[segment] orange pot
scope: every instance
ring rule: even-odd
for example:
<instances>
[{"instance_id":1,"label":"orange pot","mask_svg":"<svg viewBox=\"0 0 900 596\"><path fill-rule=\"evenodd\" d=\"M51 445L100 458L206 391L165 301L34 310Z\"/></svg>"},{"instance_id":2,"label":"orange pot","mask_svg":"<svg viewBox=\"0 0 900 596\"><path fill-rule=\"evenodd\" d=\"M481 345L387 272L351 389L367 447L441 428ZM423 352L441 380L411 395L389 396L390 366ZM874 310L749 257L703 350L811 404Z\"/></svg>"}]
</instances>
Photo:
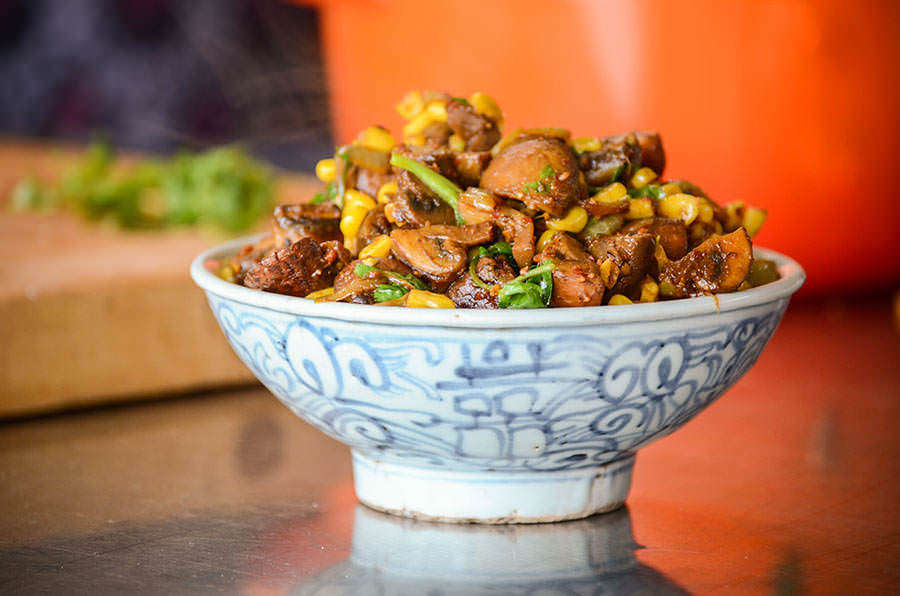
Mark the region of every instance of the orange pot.
<instances>
[{"instance_id":1,"label":"orange pot","mask_svg":"<svg viewBox=\"0 0 900 596\"><path fill-rule=\"evenodd\" d=\"M400 122L392 107L407 90L417 88L444 90L463 95L479 89L493 95L505 112L507 126L563 126L579 136L606 135L634 129L654 129L662 132L670 160L667 176L694 180L722 203L738 199L769 209L770 217L757 242L796 257L809 272L808 291L895 285L900 279L900 241L892 231L900 213L891 182L900 143L900 81L897 76L900 41L900 4L891 0L856 2L850 11L842 0L722 1L627 0L593 1L463 0L452 2L332 0L319 3L336 138L344 142L368 124L380 123L398 131Z\"/></svg>"}]
</instances>

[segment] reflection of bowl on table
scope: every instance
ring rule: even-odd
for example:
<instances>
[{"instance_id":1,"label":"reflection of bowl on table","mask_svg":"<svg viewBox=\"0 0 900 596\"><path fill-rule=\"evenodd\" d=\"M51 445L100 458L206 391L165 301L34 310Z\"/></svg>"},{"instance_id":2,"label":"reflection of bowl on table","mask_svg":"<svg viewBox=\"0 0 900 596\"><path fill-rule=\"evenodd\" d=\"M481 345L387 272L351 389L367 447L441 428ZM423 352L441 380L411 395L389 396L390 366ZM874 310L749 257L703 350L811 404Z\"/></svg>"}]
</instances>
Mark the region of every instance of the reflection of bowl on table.
<instances>
[{"instance_id":1,"label":"reflection of bowl on table","mask_svg":"<svg viewBox=\"0 0 900 596\"><path fill-rule=\"evenodd\" d=\"M608 515L553 525L520 525L504 527L435 524L390 516L358 506L355 514L351 555L347 560L330 567L296 589L297 594L477 594L521 594L538 592L551 594L612 593L685 594L682 589L660 573L639 563L633 554L638 547L634 540L629 512L623 508Z\"/></svg>"},{"instance_id":2,"label":"reflection of bowl on table","mask_svg":"<svg viewBox=\"0 0 900 596\"><path fill-rule=\"evenodd\" d=\"M723 393L752 366L774 331L791 296L806 276L795 261L759 248L757 254L777 261L783 279L758 288L720 296L627 306L508 311L390 308L338 303L318 304L300 298L266 293L227 283L206 270L205 262L231 255L251 239L240 239L201 254L192 265L192 277L207 293L212 310L236 352L266 386L299 416L352 448L356 491L361 501L375 508L415 517L501 523L572 519L616 508L626 500L636 449L677 429Z\"/></svg>"}]
</instances>

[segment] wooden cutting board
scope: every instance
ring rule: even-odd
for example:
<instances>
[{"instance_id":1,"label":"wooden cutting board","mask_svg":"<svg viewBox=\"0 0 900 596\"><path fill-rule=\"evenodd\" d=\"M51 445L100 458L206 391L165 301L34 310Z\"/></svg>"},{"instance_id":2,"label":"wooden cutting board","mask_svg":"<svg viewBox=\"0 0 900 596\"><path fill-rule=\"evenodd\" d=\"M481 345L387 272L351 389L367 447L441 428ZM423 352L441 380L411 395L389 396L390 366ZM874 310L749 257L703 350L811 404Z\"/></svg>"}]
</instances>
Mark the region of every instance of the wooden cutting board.
<instances>
[{"instance_id":1,"label":"wooden cutting board","mask_svg":"<svg viewBox=\"0 0 900 596\"><path fill-rule=\"evenodd\" d=\"M158 232L135 232L84 221L72 213L34 214L12 213L6 204L11 189L23 176L31 174L42 180L55 180L79 152L75 149L13 139L0 139L0 370L0 417L18 416L101 403L130 400L151 395L172 394L254 382L253 376L232 352L208 308L203 293L189 280L188 266L197 253L227 238L193 230ZM279 202L297 202L311 195L319 186L313 177L281 178L276 185Z\"/></svg>"}]
</instances>

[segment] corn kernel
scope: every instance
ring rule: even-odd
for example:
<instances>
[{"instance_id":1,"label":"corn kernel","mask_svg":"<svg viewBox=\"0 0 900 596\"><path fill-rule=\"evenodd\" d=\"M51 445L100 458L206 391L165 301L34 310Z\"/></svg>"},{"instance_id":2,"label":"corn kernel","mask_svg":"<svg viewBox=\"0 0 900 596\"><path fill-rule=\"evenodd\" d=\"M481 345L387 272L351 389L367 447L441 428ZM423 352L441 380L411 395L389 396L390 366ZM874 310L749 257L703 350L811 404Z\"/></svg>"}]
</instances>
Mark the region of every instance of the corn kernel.
<instances>
[{"instance_id":1,"label":"corn kernel","mask_svg":"<svg viewBox=\"0 0 900 596\"><path fill-rule=\"evenodd\" d=\"M627 196L627 190L625 186L617 181L604 187L592 197L592 200L598 203L616 203Z\"/></svg>"},{"instance_id":2,"label":"corn kernel","mask_svg":"<svg viewBox=\"0 0 900 596\"><path fill-rule=\"evenodd\" d=\"M315 291L305 296L306 299L317 300L331 295L335 292L333 287L329 287L321 290Z\"/></svg>"},{"instance_id":3,"label":"corn kernel","mask_svg":"<svg viewBox=\"0 0 900 596\"><path fill-rule=\"evenodd\" d=\"M730 232L741 226L744 217L745 207L745 203L742 201L733 201L725 206L726 218L723 228Z\"/></svg>"},{"instance_id":4,"label":"corn kernel","mask_svg":"<svg viewBox=\"0 0 900 596\"><path fill-rule=\"evenodd\" d=\"M657 302L659 295L659 285L650 276L646 276L641 285L641 289L640 302Z\"/></svg>"},{"instance_id":5,"label":"corn kernel","mask_svg":"<svg viewBox=\"0 0 900 596\"><path fill-rule=\"evenodd\" d=\"M713 206L709 200L704 198L700 198L697 220L700 222L710 224L714 218L714 210Z\"/></svg>"},{"instance_id":6,"label":"corn kernel","mask_svg":"<svg viewBox=\"0 0 900 596\"><path fill-rule=\"evenodd\" d=\"M396 224L397 222L394 212L396 206L392 203L387 203L384 210L385 216L387 220L391 223Z\"/></svg>"},{"instance_id":7,"label":"corn kernel","mask_svg":"<svg viewBox=\"0 0 900 596\"><path fill-rule=\"evenodd\" d=\"M439 101L433 101L427 105L423 111L413 118L404 126L403 131L404 138L411 137L420 134L433 123L438 122L447 122L447 114L445 104Z\"/></svg>"},{"instance_id":8,"label":"corn kernel","mask_svg":"<svg viewBox=\"0 0 900 596\"><path fill-rule=\"evenodd\" d=\"M606 288L612 288L616 283L621 272L619 266L611 259L605 259L600 265L600 274L601 280Z\"/></svg>"},{"instance_id":9,"label":"corn kernel","mask_svg":"<svg viewBox=\"0 0 900 596\"><path fill-rule=\"evenodd\" d=\"M376 193L377 202L380 204L386 204L392 197L398 193L398 186L396 182L389 182L382 185Z\"/></svg>"},{"instance_id":10,"label":"corn kernel","mask_svg":"<svg viewBox=\"0 0 900 596\"><path fill-rule=\"evenodd\" d=\"M375 200L359 190L349 189L344 193L344 205L352 204L356 204L364 207L368 210L373 209L376 205Z\"/></svg>"},{"instance_id":11,"label":"corn kernel","mask_svg":"<svg viewBox=\"0 0 900 596\"><path fill-rule=\"evenodd\" d=\"M631 184L634 188L642 188L654 181L657 177L657 174L651 169L647 167L639 168L632 177Z\"/></svg>"},{"instance_id":12,"label":"corn kernel","mask_svg":"<svg viewBox=\"0 0 900 596\"><path fill-rule=\"evenodd\" d=\"M425 106L422 94L418 91L411 91L405 95L401 101L396 107L397 112L405 119L409 120L417 116L423 111Z\"/></svg>"},{"instance_id":13,"label":"corn kernel","mask_svg":"<svg viewBox=\"0 0 900 596\"><path fill-rule=\"evenodd\" d=\"M657 203L657 210L661 216L676 219L680 219L687 225L691 224L698 217L700 208L700 198L684 193L677 193L677 194L666 196L660 199Z\"/></svg>"},{"instance_id":14,"label":"corn kernel","mask_svg":"<svg viewBox=\"0 0 900 596\"><path fill-rule=\"evenodd\" d=\"M392 135L386 129L376 126L370 126L362 131L358 137L359 143L364 146L382 152L388 153L392 150L396 143Z\"/></svg>"},{"instance_id":15,"label":"corn kernel","mask_svg":"<svg viewBox=\"0 0 900 596\"><path fill-rule=\"evenodd\" d=\"M754 237L760 230L767 216L767 211L753 207L748 207L743 216L742 225L750 237Z\"/></svg>"},{"instance_id":16,"label":"corn kernel","mask_svg":"<svg viewBox=\"0 0 900 596\"><path fill-rule=\"evenodd\" d=\"M552 239L556 235L557 231L552 229L548 229L542 233L538 240L536 244L536 251L541 252Z\"/></svg>"},{"instance_id":17,"label":"corn kernel","mask_svg":"<svg viewBox=\"0 0 900 596\"><path fill-rule=\"evenodd\" d=\"M315 176L321 181L326 184L335 181L336 163L332 157L318 161L315 167Z\"/></svg>"},{"instance_id":18,"label":"corn kernel","mask_svg":"<svg viewBox=\"0 0 900 596\"><path fill-rule=\"evenodd\" d=\"M610 305L622 305L633 304L633 301L621 294L614 294L610 299L608 303Z\"/></svg>"},{"instance_id":19,"label":"corn kernel","mask_svg":"<svg viewBox=\"0 0 900 596\"><path fill-rule=\"evenodd\" d=\"M469 101L476 112L490 119L497 123L501 122L503 118L503 114L498 105L492 97L482 92L475 92L470 96Z\"/></svg>"},{"instance_id":20,"label":"corn kernel","mask_svg":"<svg viewBox=\"0 0 900 596\"><path fill-rule=\"evenodd\" d=\"M582 153L592 151L598 151L601 146L601 142L599 138L580 137L573 139L572 144L574 148L578 153Z\"/></svg>"},{"instance_id":21,"label":"corn kernel","mask_svg":"<svg viewBox=\"0 0 900 596\"><path fill-rule=\"evenodd\" d=\"M629 210L625 215L625 219L640 219L652 217L654 216L653 199L645 197L643 198L633 198L629 200Z\"/></svg>"},{"instance_id":22,"label":"corn kernel","mask_svg":"<svg viewBox=\"0 0 900 596\"><path fill-rule=\"evenodd\" d=\"M391 238L386 235L380 235L360 251L359 256L360 258L371 257L383 258L387 257L390 253L392 246Z\"/></svg>"},{"instance_id":23,"label":"corn kernel","mask_svg":"<svg viewBox=\"0 0 900 596\"><path fill-rule=\"evenodd\" d=\"M421 146L426 144L427 140L424 134L419 133L417 134L411 135L405 138L406 143L410 145Z\"/></svg>"},{"instance_id":24,"label":"corn kernel","mask_svg":"<svg viewBox=\"0 0 900 596\"><path fill-rule=\"evenodd\" d=\"M661 190L663 195L668 195L677 194L683 192L683 190L679 184L675 182L670 182L661 186Z\"/></svg>"},{"instance_id":25,"label":"corn kernel","mask_svg":"<svg viewBox=\"0 0 900 596\"><path fill-rule=\"evenodd\" d=\"M423 290L413 289L407 294L406 306L417 308L455 308L455 305L451 299L446 296Z\"/></svg>"},{"instance_id":26,"label":"corn kernel","mask_svg":"<svg viewBox=\"0 0 900 596\"><path fill-rule=\"evenodd\" d=\"M460 136L456 134L452 134L448 139L448 143L451 150L458 151L464 151L466 147L466 142Z\"/></svg>"},{"instance_id":27,"label":"corn kernel","mask_svg":"<svg viewBox=\"0 0 900 596\"><path fill-rule=\"evenodd\" d=\"M570 209L563 218L555 219L548 219L546 222L547 227L552 230L569 232L576 234L582 230L587 223L589 218L585 209L576 205Z\"/></svg>"}]
</instances>

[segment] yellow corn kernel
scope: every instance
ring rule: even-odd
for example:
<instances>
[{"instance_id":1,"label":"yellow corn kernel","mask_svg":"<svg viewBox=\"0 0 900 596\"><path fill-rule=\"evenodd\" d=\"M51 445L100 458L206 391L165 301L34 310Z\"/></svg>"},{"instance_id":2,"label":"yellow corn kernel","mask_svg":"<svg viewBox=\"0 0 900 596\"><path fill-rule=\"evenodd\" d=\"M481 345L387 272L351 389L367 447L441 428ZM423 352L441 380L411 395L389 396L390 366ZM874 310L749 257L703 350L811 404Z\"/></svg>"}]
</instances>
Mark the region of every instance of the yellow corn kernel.
<instances>
[{"instance_id":1,"label":"yellow corn kernel","mask_svg":"<svg viewBox=\"0 0 900 596\"><path fill-rule=\"evenodd\" d=\"M744 217L745 207L745 203L742 201L734 201L725 205L726 219L723 228L730 232L741 226Z\"/></svg>"},{"instance_id":2,"label":"yellow corn kernel","mask_svg":"<svg viewBox=\"0 0 900 596\"><path fill-rule=\"evenodd\" d=\"M420 146L424 146L426 144L427 140L424 134L419 133L405 137L405 142L410 145Z\"/></svg>"},{"instance_id":3,"label":"yellow corn kernel","mask_svg":"<svg viewBox=\"0 0 900 596\"><path fill-rule=\"evenodd\" d=\"M431 116L433 122L446 122L448 118L446 108L446 102L438 100L436 101L429 102L424 111Z\"/></svg>"},{"instance_id":4,"label":"yellow corn kernel","mask_svg":"<svg viewBox=\"0 0 900 596\"><path fill-rule=\"evenodd\" d=\"M684 193L677 193L677 194L666 196L660 199L657 203L657 210L661 216L676 219L680 219L687 225L691 224L698 217L700 208L700 198Z\"/></svg>"},{"instance_id":5,"label":"yellow corn kernel","mask_svg":"<svg viewBox=\"0 0 900 596\"><path fill-rule=\"evenodd\" d=\"M386 204L399 190L396 182L389 182L382 185L376 193L377 202L380 204Z\"/></svg>"},{"instance_id":6,"label":"yellow corn kernel","mask_svg":"<svg viewBox=\"0 0 900 596\"><path fill-rule=\"evenodd\" d=\"M387 220L391 223L396 224L397 222L396 218L394 214L395 206L393 203L387 203L384 210L385 216Z\"/></svg>"},{"instance_id":7,"label":"yellow corn kernel","mask_svg":"<svg viewBox=\"0 0 900 596\"><path fill-rule=\"evenodd\" d=\"M304 297L307 299L316 300L322 298L332 295L334 292L334 287L329 287L321 290L315 291Z\"/></svg>"},{"instance_id":8,"label":"yellow corn kernel","mask_svg":"<svg viewBox=\"0 0 900 596\"><path fill-rule=\"evenodd\" d=\"M470 103L476 112L490 119L497 123L501 122L503 118L503 114L498 105L492 97L482 92L474 92L469 98Z\"/></svg>"},{"instance_id":9,"label":"yellow corn kernel","mask_svg":"<svg viewBox=\"0 0 900 596\"><path fill-rule=\"evenodd\" d=\"M452 134L448 139L448 143L451 150L458 151L464 151L466 147L466 142L460 136L456 134Z\"/></svg>"},{"instance_id":10,"label":"yellow corn kernel","mask_svg":"<svg viewBox=\"0 0 900 596\"><path fill-rule=\"evenodd\" d=\"M336 163L332 157L318 161L315 167L315 176L321 181L326 184L335 181Z\"/></svg>"},{"instance_id":11,"label":"yellow corn kernel","mask_svg":"<svg viewBox=\"0 0 900 596\"><path fill-rule=\"evenodd\" d=\"M633 301L621 294L614 294L610 299L608 303L610 305L622 305L633 304Z\"/></svg>"},{"instance_id":12,"label":"yellow corn kernel","mask_svg":"<svg viewBox=\"0 0 900 596\"><path fill-rule=\"evenodd\" d=\"M410 91L405 95L401 101L396 107L397 112L405 119L409 120L417 116L423 111L425 106L422 94L418 91Z\"/></svg>"},{"instance_id":13,"label":"yellow corn kernel","mask_svg":"<svg viewBox=\"0 0 900 596\"><path fill-rule=\"evenodd\" d=\"M646 276L641 286L640 302L657 302L659 295L659 285L650 276Z\"/></svg>"},{"instance_id":14,"label":"yellow corn kernel","mask_svg":"<svg viewBox=\"0 0 900 596\"><path fill-rule=\"evenodd\" d=\"M591 151L598 151L601 146L601 140L598 138L581 137L573 139L572 144L575 150L580 153Z\"/></svg>"},{"instance_id":15,"label":"yellow corn kernel","mask_svg":"<svg viewBox=\"0 0 900 596\"><path fill-rule=\"evenodd\" d=\"M412 119L404 126L403 131L404 138L409 138L422 135L420 134L430 125L434 122L430 114L426 111L422 111L421 113ZM423 138L423 145L424 143L424 136Z\"/></svg>"},{"instance_id":16,"label":"yellow corn kernel","mask_svg":"<svg viewBox=\"0 0 900 596\"><path fill-rule=\"evenodd\" d=\"M455 305L451 299L446 296L439 294L423 290L413 289L407 295L406 306L417 308L455 308Z\"/></svg>"},{"instance_id":17,"label":"yellow corn kernel","mask_svg":"<svg viewBox=\"0 0 900 596\"><path fill-rule=\"evenodd\" d=\"M359 143L364 146L381 152L389 153L397 143L392 135L386 129L376 126L370 126L362 131L358 136Z\"/></svg>"},{"instance_id":18,"label":"yellow corn kernel","mask_svg":"<svg viewBox=\"0 0 900 596\"><path fill-rule=\"evenodd\" d=\"M625 215L625 219L640 219L652 217L654 216L653 199L645 197L641 198L633 198L629 200L629 210Z\"/></svg>"},{"instance_id":19,"label":"yellow corn kernel","mask_svg":"<svg viewBox=\"0 0 900 596\"><path fill-rule=\"evenodd\" d=\"M350 204L363 206L367 211L373 209L376 205L375 200L361 191L350 189L344 193L344 206L350 205Z\"/></svg>"},{"instance_id":20,"label":"yellow corn kernel","mask_svg":"<svg viewBox=\"0 0 900 596\"><path fill-rule=\"evenodd\" d=\"M592 200L598 203L616 203L627 196L627 190L625 186L617 181L604 187L592 197Z\"/></svg>"},{"instance_id":21,"label":"yellow corn kernel","mask_svg":"<svg viewBox=\"0 0 900 596\"><path fill-rule=\"evenodd\" d=\"M570 209L563 218L555 219L548 219L546 222L547 227L552 230L570 232L574 234L578 233L584 228L588 221L589 217L585 209L576 205Z\"/></svg>"},{"instance_id":22,"label":"yellow corn kernel","mask_svg":"<svg viewBox=\"0 0 900 596\"><path fill-rule=\"evenodd\" d=\"M391 238L386 235L380 235L360 251L359 256L360 258L371 257L383 258L387 257L390 253L392 246Z\"/></svg>"},{"instance_id":23,"label":"yellow corn kernel","mask_svg":"<svg viewBox=\"0 0 900 596\"><path fill-rule=\"evenodd\" d=\"M661 189L664 195L669 195L676 194L684 192L681 187L678 183L674 182L670 182L662 185Z\"/></svg>"},{"instance_id":24,"label":"yellow corn kernel","mask_svg":"<svg viewBox=\"0 0 900 596\"><path fill-rule=\"evenodd\" d=\"M700 222L708 224L712 222L714 218L714 210L713 206L709 200L704 198L700 197L697 220Z\"/></svg>"},{"instance_id":25,"label":"yellow corn kernel","mask_svg":"<svg viewBox=\"0 0 900 596\"><path fill-rule=\"evenodd\" d=\"M548 229L542 233L538 240L536 244L536 251L541 252L552 239L556 235L557 231L552 229Z\"/></svg>"},{"instance_id":26,"label":"yellow corn kernel","mask_svg":"<svg viewBox=\"0 0 900 596\"><path fill-rule=\"evenodd\" d=\"M600 274L601 280L606 288L612 288L616 283L621 272L620 267L611 259L605 259L600 265Z\"/></svg>"},{"instance_id":27,"label":"yellow corn kernel","mask_svg":"<svg viewBox=\"0 0 900 596\"><path fill-rule=\"evenodd\" d=\"M352 241L356 236L363 221L369 211L375 207L375 201L370 197L359 191L353 190L347 190L344 195L344 205L342 211L340 223L340 228L345 240L345 246L352 245Z\"/></svg>"},{"instance_id":28,"label":"yellow corn kernel","mask_svg":"<svg viewBox=\"0 0 900 596\"><path fill-rule=\"evenodd\" d=\"M767 212L765 210L753 207L748 207L745 211L743 217L742 225L750 237L754 237L760 230L767 216Z\"/></svg>"},{"instance_id":29,"label":"yellow corn kernel","mask_svg":"<svg viewBox=\"0 0 900 596\"><path fill-rule=\"evenodd\" d=\"M647 167L639 168L632 177L631 184L634 188L642 188L654 181L657 177L657 174L651 169Z\"/></svg>"}]
</instances>

